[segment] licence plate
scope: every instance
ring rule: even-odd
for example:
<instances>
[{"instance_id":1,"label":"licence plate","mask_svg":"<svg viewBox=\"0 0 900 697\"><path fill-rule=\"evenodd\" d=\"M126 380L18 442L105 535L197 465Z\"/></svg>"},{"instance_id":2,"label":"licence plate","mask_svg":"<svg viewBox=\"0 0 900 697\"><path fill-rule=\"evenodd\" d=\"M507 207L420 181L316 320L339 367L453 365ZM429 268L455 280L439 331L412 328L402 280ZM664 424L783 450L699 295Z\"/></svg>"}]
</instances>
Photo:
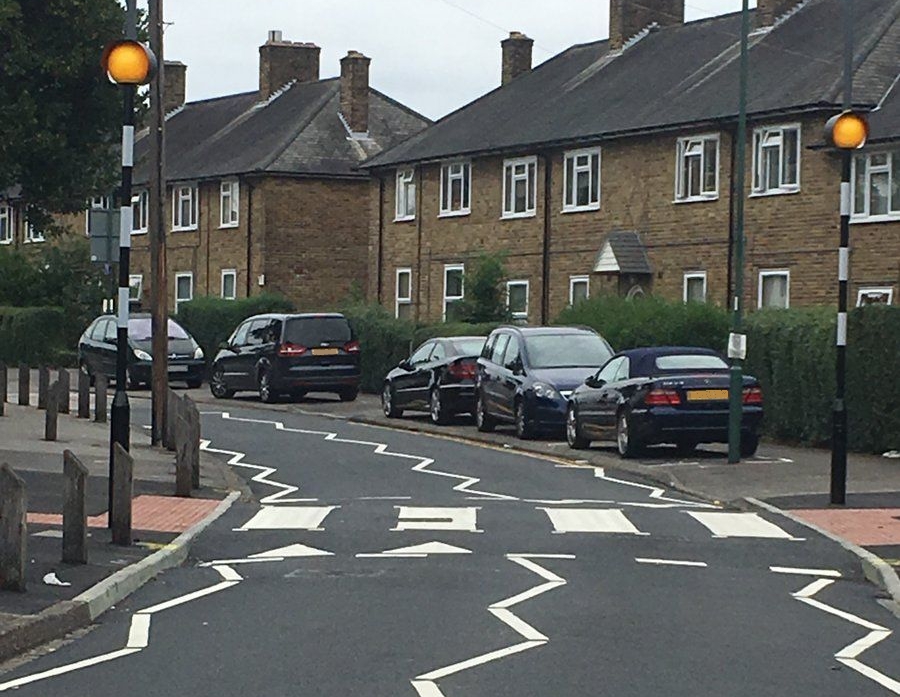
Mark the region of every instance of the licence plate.
<instances>
[{"instance_id":1,"label":"licence plate","mask_svg":"<svg viewBox=\"0 0 900 697\"><path fill-rule=\"evenodd\" d=\"M336 348L314 348L311 352L313 356L333 356L339 354L339 350Z\"/></svg>"},{"instance_id":2,"label":"licence plate","mask_svg":"<svg viewBox=\"0 0 900 697\"><path fill-rule=\"evenodd\" d=\"M728 389L709 389L707 390L691 390L687 392L687 401L727 401L729 397Z\"/></svg>"},{"instance_id":3,"label":"licence plate","mask_svg":"<svg viewBox=\"0 0 900 697\"><path fill-rule=\"evenodd\" d=\"M168 369L170 373L171 372L188 372L188 366L184 365L170 365Z\"/></svg>"}]
</instances>

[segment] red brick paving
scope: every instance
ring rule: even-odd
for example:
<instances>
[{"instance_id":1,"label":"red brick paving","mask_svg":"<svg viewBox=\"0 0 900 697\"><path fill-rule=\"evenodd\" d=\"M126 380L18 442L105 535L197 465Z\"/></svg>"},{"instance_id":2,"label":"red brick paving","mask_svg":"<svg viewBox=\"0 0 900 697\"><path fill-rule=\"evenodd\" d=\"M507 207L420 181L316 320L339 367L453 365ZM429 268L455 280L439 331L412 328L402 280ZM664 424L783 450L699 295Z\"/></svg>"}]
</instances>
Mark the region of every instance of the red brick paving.
<instances>
[{"instance_id":1,"label":"red brick paving","mask_svg":"<svg viewBox=\"0 0 900 697\"><path fill-rule=\"evenodd\" d=\"M132 500L132 528L136 530L176 533L183 532L203 519L217 507L220 501L207 499L198 499L145 495L141 495ZM62 516L58 514L28 513L27 523L58 525L62 525ZM106 513L88 518L88 527L102 528L108 526Z\"/></svg>"},{"instance_id":2,"label":"red brick paving","mask_svg":"<svg viewBox=\"0 0 900 697\"><path fill-rule=\"evenodd\" d=\"M807 509L791 511L797 516L860 546L900 545L900 508L892 509Z\"/></svg>"}]
</instances>

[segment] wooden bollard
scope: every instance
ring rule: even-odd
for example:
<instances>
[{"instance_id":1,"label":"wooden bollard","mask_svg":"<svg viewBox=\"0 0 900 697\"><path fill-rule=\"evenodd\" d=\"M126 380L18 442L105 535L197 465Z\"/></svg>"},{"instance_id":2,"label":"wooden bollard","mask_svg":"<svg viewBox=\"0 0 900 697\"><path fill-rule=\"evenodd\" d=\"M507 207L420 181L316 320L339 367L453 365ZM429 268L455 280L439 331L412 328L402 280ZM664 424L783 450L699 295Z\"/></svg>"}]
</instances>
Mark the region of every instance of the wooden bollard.
<instances>
[{"instance_id":1,"label":"wooden bollard","mask_svg":"<svg viewBox=\"0 0 900 697\"><path fill-rule=\"evenodd\" d=\"M78 377L78 418L90 419L90 375L83 370L79 370Z\"/></svg>"},{"instance_id":2,"label":"wooden bollard","mask_svg":"<svg viewBox=\"0 0 900 697\"><path fill-rule=\"evenodd\" d=\"M195 403L188 395L183 396L183 407L189 426L189 449L188 453L191 467L191 471L192 489L200 489L200 450L201 428L199 411Z\"/></svg>"},{"instance_id":3,"label":"wooden bollard","mask_svg":"<svg viewBox=\"0 0 900 697\"><path fill-rule=\"evenodd\" d=\"M129 546L132 542L131 530L132 518L133 469L133 460L129 453L123 449L119 443L115 443L113 461L113 493L110 513L111 517L112 542L118 545Z\"/></svg>"},{"instance_id":4,"label":"wooden bollard","mask_svg":"<svg viewBox=\"0 0 900 697\"><path fill-rule=\"evenodd\" d=\"M60 414L70 414L70 402L71 380L70 374L67 369L61 368L58 372L59 393L58 410Z\"/></svg>"},{"instance_id":5,"label":"wooden bollard","mask_svg":"<svg viewBox=\"0 0 900 697\"><path fill-rule=\"evenodd\" d=\"M61 391L59 382L55 381L48 389L47 401L45 415L45 430L44 439L48 441L56 441L58 432L58 414L60 395Z\"/></svg>"},{"instance_id":6,"label":"wooden bollard","mask_svg":"<svg viewBox=\"0 0 900 697\"><path fill-rule=\"evenodd\" d=\"M191 430L189 422L183 413L177 413L176 418L175 434L176 448L176 496L185 497L190 497L192 489L192 472L190 460L190 434Z\"/></svg>"},{"instance_id":7,"label":"wooden bollard","mask_svg":"<svg viewBox=\"0 0 900 697\"><path fill-rule=\"evenodd\" d=\"M87 564L87 527L86 504L86 484L89 471L71 451L65 450L63 454L64 462L64 475L65 483L63 507L63 529L62 562L76 564Z\"/></svg>"},{"instance_id":8,"label":"wooden bollard","mask_svg":"<svg viewBox=\"0 0 900 697\"><path fill-rule=\"evenodd\" d=\"M26 558L27 526L26 521L27 499L24 481L6 464L1 464L0 469L0 590L26 591L25 562Z\"/></svg>"},{"instance_id":9,"label":"wooden bollard","mask_svg":"<svg viewBox=\"0 0 900 697\"><path fill-rule=\"evenodd\" d=\"M0 416L3 416L5 412L5 404L8 394L8 370L5 363L0 362Z\"/></svg>"},{"instance_id":10,"label":"wooden bollard","mask_svg":"<svg viewBox=\"0 0 900 697\"><path fill-rule=\"evenodd\" d=\"M47 365L40 365L38 369L38 396L37 409L46 409L48 400L48 392L50 385L50 371Z\"/></svg>"},{"instance_id":11,"label":"wooden bollard","mask_svg":"<svg viewBox=\"0 0 900 697\"><path fill-rule=\"evenodd\" d=\"M20 364L18 370L18 404L21 406L29 406L30 402L30 367L24 364Z\"/></svg>"},{"instance_id":12,"label":"wooden bollard","mask_svg":"<svg viewBox=\"0 0 900 697\"><path fill-rule=\"evenodd\" d=\"M173 390L169 388L166 394L166 413L163 432L163 444L168 450L177 452L176 436L178 413L178 405L179 399Z\"/></svg>"},{"instance_id":13,"label":"wooden bollard","mask_svg":"<svg viewBox=\"0 0 900 697\"><path fill-rule=\"evenodd\" d=\"M106 423L107 419L107 398L108 380L106 376L102 374L98 374L95 379L95 422L100 423Z\"/></svg>"}]
</instances>

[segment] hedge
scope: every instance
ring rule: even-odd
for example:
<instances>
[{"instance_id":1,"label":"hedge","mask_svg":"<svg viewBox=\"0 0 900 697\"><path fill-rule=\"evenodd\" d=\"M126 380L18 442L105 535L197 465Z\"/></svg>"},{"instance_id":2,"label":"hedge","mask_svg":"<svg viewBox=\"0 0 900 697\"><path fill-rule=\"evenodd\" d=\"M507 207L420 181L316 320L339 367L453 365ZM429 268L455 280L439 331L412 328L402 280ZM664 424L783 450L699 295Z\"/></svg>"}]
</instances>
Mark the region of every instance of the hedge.
<instances>
[{"instance_id":1,"label":"hedge","mask_svg":"<svg viewBox=\"0 0 900 697\"><path fill-rule=\"evenodd\" d=\"M42 363L68 365L72 359L73 346L69 346L70 323L63 309L56 307L0 307L0 361L10 365L25 363L33 366Z\"/></svg>"}]
</instances>

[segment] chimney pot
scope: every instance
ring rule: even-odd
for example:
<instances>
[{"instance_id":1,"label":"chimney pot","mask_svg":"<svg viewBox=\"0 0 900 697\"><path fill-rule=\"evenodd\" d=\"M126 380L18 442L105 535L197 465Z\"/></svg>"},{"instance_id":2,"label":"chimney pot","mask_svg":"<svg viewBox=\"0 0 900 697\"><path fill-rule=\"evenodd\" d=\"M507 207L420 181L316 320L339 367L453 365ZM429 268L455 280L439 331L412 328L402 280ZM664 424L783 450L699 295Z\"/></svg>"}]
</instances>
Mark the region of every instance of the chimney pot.
<instances>
[{"instance_id":1,"label":"chimney pot","mask_svg":"<svg viewBox=\"0 0 900 697\"><path fill-rule=\"evenodd\" d=\"M320 47L313 43L284 41L281 30L270 30L268 34L268 41L259 48L259 85L260 99L265 100L288 83L295 80L301 83L318 81L320 66Z\"/></svg>"},{"instance_id":2,"label":"chimney pot","mask_svg":"<svg viewBox=\"0 0 900 697\"><path fill-rule=\"evenodd\" d=\"M369 99L370 94L369 81L369 70L371 59L357 51L351 50L341 61L341 112L348 127L352 133L368 133Z\"/></svg>"},{"instance_id":3,"label":"chimney pot","mask_svg":"<svg viewBox=\"0 0 900 697\"><path fill-rule=\"evenodd\" d=\"M621 50L626 42L644 29L655 23L660 27L681 25L684 20L684 0L610 0L610 25L609 46L610 50Z\"/></svg>"},{"instance_id":4,"label":"chimney pot","mask_svg":"<svg viewBox=\"0 0 900 697\"><path fill-rule=\"evenodd\" d=\"M532 68L532 56L533 40L522 33L517 31L512 31L507 39L501 41L502 53L502 77L501 84L505 85L520 75L529 72Z\"/></svg>"},{"instance_id":5,"label":"chimney pot","mask_svg":"<svg viewBox=\"0 0 900 697\"><path fill-rule=\"evenodd\" d=\"M184 105L186 96L186 65L177 61L164 61L163 70L163 105L165 115Z\"/></svg>"}]
</instances>

